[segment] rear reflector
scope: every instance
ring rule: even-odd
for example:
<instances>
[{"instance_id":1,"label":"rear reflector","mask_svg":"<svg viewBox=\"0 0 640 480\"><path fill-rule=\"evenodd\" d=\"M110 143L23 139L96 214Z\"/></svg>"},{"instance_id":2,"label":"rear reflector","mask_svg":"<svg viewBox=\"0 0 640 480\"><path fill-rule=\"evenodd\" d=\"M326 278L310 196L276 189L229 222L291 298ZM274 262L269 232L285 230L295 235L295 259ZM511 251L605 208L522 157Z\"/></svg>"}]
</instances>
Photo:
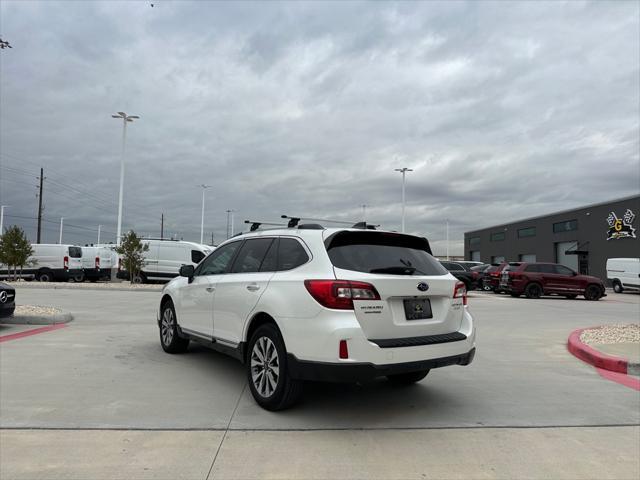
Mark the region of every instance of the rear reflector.
<instances>
[{"instance_id":1,"label":"rear reflector","mask_svg":"<svg viewBox=\"0 0 640 480\"><path fill-rule=\"evenodd\" d=\"M97 257L95 259L95 268L98 269L100 268L100 259L101 258Z\"/></svg>"},{"instance_id":2,"label":"rear reflector","mask_svg":"<svg viewBox=\"0 0 640 480\"><path fill-rule=\"evenodd\" d=\"M65 256L63 260L64 264L63 265L64 270L68 270L69 264L69 257L67 256Z\"/></svg>"},{"instance_id":3,"label":"rear reflector","mask_svg":"<svg viewBox=\"0 0 640 480\"><path fill-rule=\"evenodd\" d=\"M363 282L339 280L305 280L304 285L313 298L324 307L333 309L350 310L354 310L353 300L380 300L380 296L374 286L368 283Z\"/></svg>"},{"instance_id":4,"label":"rear reflector","mask_svg":"<svg viewBox=\"0 0 640 480\"><path fill-rule=\"evenodd\" d=\"M463 300L463 305L467 305L467 292L465 284L462 282L457 282L454 288L454 291L453 298L462 298Z\"/></svg>"},{"instance_id":5,"label":"rear reflector","mask_svg":"<svg viewBox=\"0 0 640 480\"><path fill-rule=\"evenodd\" d=\"M345 340L341 340L339 344L339 358L342 359L347 359L349 358L347 341Z\"/></svg>"}]
</instances>

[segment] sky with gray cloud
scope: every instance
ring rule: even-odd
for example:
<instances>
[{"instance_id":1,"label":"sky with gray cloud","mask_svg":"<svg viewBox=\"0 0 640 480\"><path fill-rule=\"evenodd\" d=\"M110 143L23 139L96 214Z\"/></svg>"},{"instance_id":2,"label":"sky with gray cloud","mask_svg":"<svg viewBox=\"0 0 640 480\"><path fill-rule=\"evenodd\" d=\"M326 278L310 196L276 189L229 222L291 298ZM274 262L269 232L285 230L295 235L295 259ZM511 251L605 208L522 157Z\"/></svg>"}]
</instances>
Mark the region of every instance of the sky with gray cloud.
<instances>
[{"instance_id":1,"label":"sky with gray cloud","mask_svg":"<svg viewBox=\"0 0 640 480\"><path fill-rule=\"evenodd\" d=\"M64 242L84 244L95 240L97 225L103 225L103 240L115 240L122 124L110 116L119 110L142 117L128 127L123 229L159 236L161 212L165 215L165 233L199 241L202 182L213 186L207 190L205 233L217 243L226 238L227 209L235 209L236 230L244 219L278 220L281 213L358 221L366 203L368 219L390 229L400 229L401 177L393 168L414 168L407 176L406 231L428 236L437 254L445 252L445 220L450 222L451 253L461 254L464 231L640 192L640 3L631 1L573 2L165 2L36 2L3 0L0 4L0 36L14 47L0 51L0 204L5 205L5 224L20 224L34 242L38 167L44 167L44 242L57 242L59 217L65 217Z\"/></svg>"}]
</instances>

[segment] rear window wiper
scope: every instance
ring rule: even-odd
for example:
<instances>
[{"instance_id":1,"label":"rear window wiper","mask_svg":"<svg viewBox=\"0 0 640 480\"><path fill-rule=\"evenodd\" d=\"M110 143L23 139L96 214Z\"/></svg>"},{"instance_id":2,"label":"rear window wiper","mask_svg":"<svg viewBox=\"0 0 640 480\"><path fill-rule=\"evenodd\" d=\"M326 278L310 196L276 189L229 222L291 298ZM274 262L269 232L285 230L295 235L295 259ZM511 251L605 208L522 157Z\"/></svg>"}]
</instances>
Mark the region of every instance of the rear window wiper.
<instances>
[{"instance_id":1,"label":"rear window wiper","mask_svg":"<svg viewBox=\"0 0 640 480\"><path fill-rule=\"evenodd\" d=\"M416 267L404 266L391 266L389 267L377 268L369 270L369 273L385 273L399 275L412 275L416 271Z\"/></svg>"}]
</instances>

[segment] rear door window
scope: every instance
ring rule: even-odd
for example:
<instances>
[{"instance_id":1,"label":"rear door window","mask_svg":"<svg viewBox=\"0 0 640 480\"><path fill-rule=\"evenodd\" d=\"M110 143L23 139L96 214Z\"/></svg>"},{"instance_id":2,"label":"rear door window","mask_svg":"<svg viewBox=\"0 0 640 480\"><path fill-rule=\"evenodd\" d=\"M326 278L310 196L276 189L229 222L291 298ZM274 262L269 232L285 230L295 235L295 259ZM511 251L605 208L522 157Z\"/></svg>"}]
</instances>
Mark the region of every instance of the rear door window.
<instances>
[{"instance_id":1,"label":"rear door window","mask_svg":"<svg viewBox=\"0 0 640 480\"><path fill-rule=\"evenodd\" d=\"M269 248L273 241L273 238L260 238L258 239L250 239L245 242L238 254L231 270L232 273L245 273L258 272Z\"/></svg>"},{"instance_id":2,"label":"rear door window","mask_svg":"<svg viewBox=\"0 0 640 480\"><path fill-rule=\"evenodd\" d=\"M328 239L327 250L331 261L335 267L342 269L369 273L407 275L446 275L447 271L443 265L428 253L429 245L425 239L404 234L344 231L336 234Z\"/></svg>"},{"instance_id":3,"label":"rear door window","mask_svg":"<svg viewBox=\"0 0 640 480\"><path fill-rule=\"evenodd\" d=\"M69 256L72 258L81 258L82 256L82 251L81 247L75 247L71 246L73 247L69 247Z\"/></svg>"},{"instance_id":4,"label":"rear door window","mask_svg":"<svg viewBox=\"0 0 640 480\"><path fill-rule=\"evenodd\" d=\"M555 265L555 273L566 276L573 276L573 271L567 267L566 267L562 265Z\"/></svg>"},{"instance_id":5,"label":"rear door window","mask_svg":"<svg viewBox=\"0 0 640 480\"><path fill-rule=\"evenodd\" d=\"M277 270L280 271L289 270L297 267L309 261L309 257L307 253L300 243L297 240L289 238L280 238L278 250L278 263Z\"/></svg>"}]
</instances>

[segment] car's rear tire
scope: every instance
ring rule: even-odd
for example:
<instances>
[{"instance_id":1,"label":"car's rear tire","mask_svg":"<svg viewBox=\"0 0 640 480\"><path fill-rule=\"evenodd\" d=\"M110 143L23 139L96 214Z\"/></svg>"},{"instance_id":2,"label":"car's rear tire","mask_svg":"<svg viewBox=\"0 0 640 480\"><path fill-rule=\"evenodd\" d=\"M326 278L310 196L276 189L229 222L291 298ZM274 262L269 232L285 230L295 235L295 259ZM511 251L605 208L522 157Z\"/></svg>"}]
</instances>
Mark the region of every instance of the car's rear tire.
<instances>
[{"instance_id":1,"label":"car's rear tire","mask_svg":"<svg viewBox=\"0 0 640 480\"><path fill-rule=\"evenodd\" d=\"M598 286L593 284L587 286L584 293L584 296L586 300L595 301L599 300L601 298L602 294L601 288Z\"/></svg>"},{"instance_id":2,"label":"car's rear tire","mask_svg":"<svg viewBox=\"0 0 640 480\"><path fill-rule=\"evenodd\" d=\"M39 282L50 282L53 280L53 276L51 272L47 270L44 270L37 273L36 278Z\"/></svg>"},{"instance_id":3,"label":"car's rear tire","mask_svg":"<svg viewBox=\"0 0 640 480\"><path fill-rule=\"evenodd\" d=\"M565 298L569 299L573 299L577 298L577 294L567 294L569 295L565 295L564 294Z\"/></svg>"},{"instance_id":4,"label":"car's rear tire","mask_svg":"<svg viewBox=\"0 0 640 480\"><path fill-rule=\"evenodd\" d=\"M613 289L615 293L623 293L624 289L622 286L621 282L619 280L615 280L613 283Z\"/></svg>"},{"instance_id":5,"label":"car's rear tire","mask_svg":"<svg viewBox=\"0 0 640 480\"><path fill-rule=\"evenodd\" d=\"M83 274L78 274L73 277L73 281L76 283L81 283L85 281L85 275Z\"/></svg>"},{"instance_id":6,"label":"car's rear tire","mask_svg":"<svg viewBox=\"0 0 640 480\"><path fill-rule=\"evenodd\" d=\"M147 283L147 280L145 276L142 272L139 272L132 276L132 283L137 284L142 284Z\"/></svg>"},{"instance_id":7,"label":"car's rear tire","mask_svg":"<svg viewBox=\"0 0 640 480\"><path fill-rule=\"evenodd\" d=\"M419 371L400 374L388 375L387 378L390 383L397 385L409 385L420 381L426 377L430 371L429 369Z\"/></svg>"},{"instance_id":8,"label":"car's rear tire","mask_svg":"<svg viewBox=\"0 0 640 480\"><path fill-rule=\"evenodd\" d=\"M182 353L187 350L189 343L189 339L181 338L178 333L177 324L177 319L174 307L171 301L166 301L162 306L160 323L159 328L161 345L164 351L171 354L178 353Z\"/></svg>"},{"instance_id":9,"label":"car's rear tire","mask_svg":"<svg viewBox=\"0 0 640 480\"><path fill-rule=\"evenodd\" d=\"M527 298L532 299L538 299L542 296L543 292L542 287L537 283L529 283L525 289L525 294Z\"/></svg>"},{"instance_id":10,"label":"car's rear tire","mask_svg":"<svg viewBox=\"0 0 640 480\"><path fill-rule=\"evenodd\" d=\"M275 325L270 323L259 326L250 338L247 351L247 374L249 387L256 403L266 410L275 411L286 409L293 405L299 398L302 392L302 382L291 378L288 370L287 359L287 354L284 342L279 331Z\"/></svg>"}]
</instances>

